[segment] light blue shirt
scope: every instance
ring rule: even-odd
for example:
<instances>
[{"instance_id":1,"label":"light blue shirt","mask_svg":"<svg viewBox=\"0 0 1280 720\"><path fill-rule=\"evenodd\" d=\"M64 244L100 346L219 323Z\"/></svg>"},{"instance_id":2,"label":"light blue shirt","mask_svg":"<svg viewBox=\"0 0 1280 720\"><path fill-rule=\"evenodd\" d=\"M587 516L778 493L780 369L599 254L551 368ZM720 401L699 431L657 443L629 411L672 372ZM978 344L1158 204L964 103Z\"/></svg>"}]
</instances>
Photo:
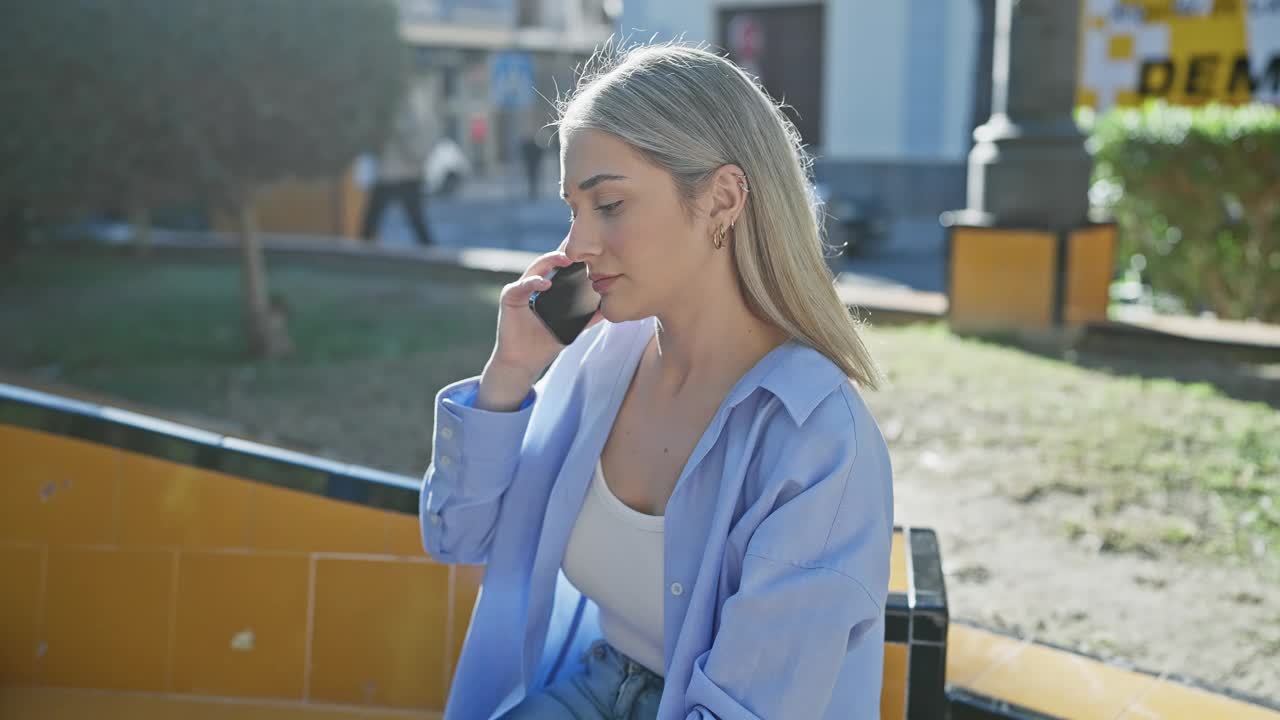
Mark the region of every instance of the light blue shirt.
<instances>
[{"instance_id":1,"label":"light blue shirt","mask_svg":"<svg viewBox=\"0 0 1280 720\"><path fill-rule=\"evenodd\" d=\"M891 464L882 434L855 388L834 363L805 345L790 341L767 354L733 386L692 452L666 507L663 603L665 683L658 715L660 720L840 718L878 719L893 520ZM483 583L451 688L445 720L488 719L557 679L581 669L581 655L600 634L596 606L567 581L560 569L567 542L617 411L656 323L651 319L618 324L600 322L562 352L519 410L504 414L472 408L478 382L475 378L446 386L437 396L433 457L420 498L424 547L441 562L486 564Z\"/></svg>"}]
</instances>

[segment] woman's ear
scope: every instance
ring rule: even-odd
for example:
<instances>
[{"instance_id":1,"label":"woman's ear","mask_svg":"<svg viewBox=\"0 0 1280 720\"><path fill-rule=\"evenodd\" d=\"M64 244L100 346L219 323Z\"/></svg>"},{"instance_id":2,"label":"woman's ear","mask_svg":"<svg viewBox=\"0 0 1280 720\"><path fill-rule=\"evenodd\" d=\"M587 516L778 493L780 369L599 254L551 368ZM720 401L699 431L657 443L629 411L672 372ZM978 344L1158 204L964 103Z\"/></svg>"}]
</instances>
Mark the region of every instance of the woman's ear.
<instances>
[{"instance_id":1,"label":"woman's ear","mask_svg":"<svg viewBox=\"0 0 1280 720\"><path fill-rule=\"evenodd\" d=\"M749 187L745 173L737 164L726 164L717 169L710 184L710 206L709 219L714 227L729 227L735 224L742 214L749 191Z\"/></svg>"}]
</instances>

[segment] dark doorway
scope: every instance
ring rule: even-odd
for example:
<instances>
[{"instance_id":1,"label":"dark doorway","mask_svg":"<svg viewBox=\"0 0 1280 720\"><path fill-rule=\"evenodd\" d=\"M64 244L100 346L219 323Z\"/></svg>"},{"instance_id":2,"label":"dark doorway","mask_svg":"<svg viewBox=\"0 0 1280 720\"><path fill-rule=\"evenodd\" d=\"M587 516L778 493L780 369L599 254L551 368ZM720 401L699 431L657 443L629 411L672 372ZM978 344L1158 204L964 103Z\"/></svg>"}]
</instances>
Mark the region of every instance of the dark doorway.
<instances>
[{"instance_id":1,"label":"dark doorway","mask_svg":"<svg viewBox=\"0 0 1280 720\"><path fill-rule=\"evenodd\" d=\"M822 5L790 5L781 7L728 8L720 10L718 26L720 45L731 59L759 78L766 89L774 99L785 103L787 115L796 126L804 142L809 145L819 145L821 140L824 35Z\"/></svg>"}]
</instances>

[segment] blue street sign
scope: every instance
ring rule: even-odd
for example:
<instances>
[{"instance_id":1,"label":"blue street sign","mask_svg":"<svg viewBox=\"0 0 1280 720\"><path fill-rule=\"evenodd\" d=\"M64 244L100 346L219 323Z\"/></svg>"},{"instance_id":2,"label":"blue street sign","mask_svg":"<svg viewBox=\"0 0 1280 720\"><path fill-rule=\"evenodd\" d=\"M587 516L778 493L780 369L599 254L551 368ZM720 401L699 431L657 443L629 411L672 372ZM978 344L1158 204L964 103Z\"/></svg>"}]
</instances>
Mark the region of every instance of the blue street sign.
<instances>
[{"instance_id":1,"label":"blue street sign","mask_svg":"<svg viewBox=\"0 0 1280 720\"><path fill-rule=\"evenodd\" d=\"M504 51L493 54L491 61L491 70L490 85L492 102L497 108L510 110L528 107L533 101L534 94L533 89L534 80L532 59L528 52Z\"/></svg>"}]
</instances>

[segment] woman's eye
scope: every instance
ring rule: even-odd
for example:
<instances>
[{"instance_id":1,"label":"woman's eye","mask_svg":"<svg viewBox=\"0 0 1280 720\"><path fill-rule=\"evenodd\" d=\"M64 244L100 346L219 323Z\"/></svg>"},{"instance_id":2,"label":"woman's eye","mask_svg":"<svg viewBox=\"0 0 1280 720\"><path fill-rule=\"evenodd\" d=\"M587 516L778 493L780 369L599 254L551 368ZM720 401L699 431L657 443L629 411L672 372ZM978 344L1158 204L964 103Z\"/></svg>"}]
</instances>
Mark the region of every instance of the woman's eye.
<instances>
[{"instance_id":1,"label":"woman's eye","mask_svg":"<svg viewBox=\"0 0 1280 720\"><path fill-rule=\"evenodd\" d=\"M606 215L611 215L616 213L623 203L624 202L620 200L615 202L599 206L595 209L602 212Z\"/></svg>"}]
</instances>

